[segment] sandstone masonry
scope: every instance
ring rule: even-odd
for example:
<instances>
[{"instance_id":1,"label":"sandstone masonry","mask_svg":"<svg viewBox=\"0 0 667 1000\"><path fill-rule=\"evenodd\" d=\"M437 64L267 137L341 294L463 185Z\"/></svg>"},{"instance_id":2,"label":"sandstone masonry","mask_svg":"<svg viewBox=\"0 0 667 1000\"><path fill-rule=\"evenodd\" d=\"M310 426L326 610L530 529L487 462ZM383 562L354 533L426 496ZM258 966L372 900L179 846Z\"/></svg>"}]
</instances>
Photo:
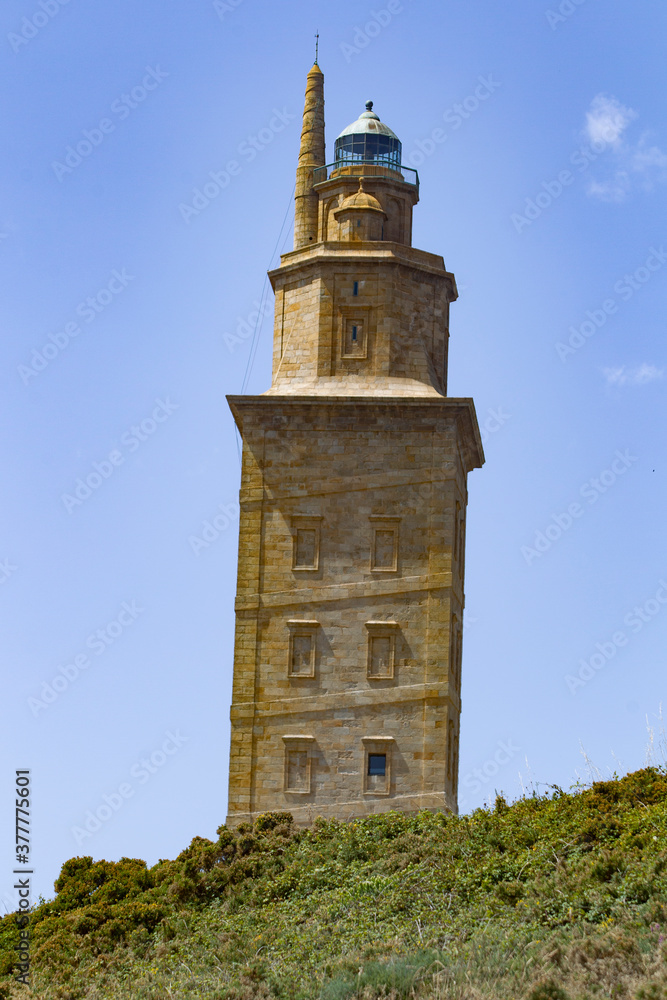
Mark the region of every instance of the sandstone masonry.
<instances>
[{"instance_id":1,"label":"sandstone masonry","mask_svg":"<svg viewBox=\"0 0 667 1000\"><path fill-rule=\"evenodd\" d=\"M228 823L235 825L270 810L290 810L299 824L310 824L316 816L348 818L391 809L457 809L457 791L467 473L485 461L473 402L446 396L449 305L457 296L455 280L440 257L411 247L412 210L418 199L417 175L400 167L400 141L368 108L336 141L335 163L325 166L323 77L317 65L308 75L296 194L295 247L270 274L275 294L273 385L264 395L227 397L243 440L243 454Z\"/></svg>"}]
</instances>

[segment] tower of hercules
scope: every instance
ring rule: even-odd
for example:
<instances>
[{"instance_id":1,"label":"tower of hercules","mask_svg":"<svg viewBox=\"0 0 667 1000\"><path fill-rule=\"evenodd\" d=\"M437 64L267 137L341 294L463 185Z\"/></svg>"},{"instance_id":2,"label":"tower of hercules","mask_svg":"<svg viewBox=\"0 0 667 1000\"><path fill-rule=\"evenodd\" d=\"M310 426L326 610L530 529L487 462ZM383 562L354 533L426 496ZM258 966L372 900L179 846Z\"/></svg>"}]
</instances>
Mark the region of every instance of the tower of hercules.
<instances>
[{"instance_id":1,"label":"tower of hercules","mask_svg":"<svg viewBox=\"0 0 667 1000\"><path fill-rule=\"evenodd\" d=\"M447 397L449 304L457 298L456 282L440 256L412 247L412 211L420 196L417 173L401 164L401 142L372 110L372 103L335 141L333 163L325 163L323 74L316 63L308 74L295 195L294 248L270 274L275 297L272 385L263 395L227 397L243 442L228 821L232 826L268 811L289 811L302 826L321 816L345 819L388 810L457 810L465 524L468 472L483 465L484 457L472 399Z\"/></svg>"}]
</instances>

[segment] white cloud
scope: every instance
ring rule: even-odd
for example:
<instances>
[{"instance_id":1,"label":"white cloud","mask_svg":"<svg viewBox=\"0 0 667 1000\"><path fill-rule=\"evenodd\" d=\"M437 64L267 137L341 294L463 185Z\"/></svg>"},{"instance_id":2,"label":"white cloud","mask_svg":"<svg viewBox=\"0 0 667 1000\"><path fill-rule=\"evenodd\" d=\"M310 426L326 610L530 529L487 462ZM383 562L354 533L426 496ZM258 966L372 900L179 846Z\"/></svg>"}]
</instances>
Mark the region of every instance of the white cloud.
<instances>
[{"instance_id":1,"label":"white cloud","mask_svg":"<svg viewBox=\"0 0 667 1000\"><path fill-rule=\"evenodd\" d=\"M631 120L637 118L637 112L623 105L616 99L600 93L593 98L590 108L586 115L586 122L585 131L590 142L596 144L600 142L616 146L620 143L621 137Z\"/></svg>"},{"instance_id":2,"label":"white cloud","mask_svg":"<svg viewBox=\"0 0 667 1000\"><path fill-rule=\"evenodd\" d=\"M642 175L644 186L648 189L652 188L654 181L663 182L667 180L667 154L654 145L649 147L647 140L649 134L645 133L640 137L638 144L632 152L632 161L631 168L636 173Z\"/></svg>"},{"instance_id":3,"label":"white cloud","mask_svg":"<svg viewBox=\"0 0 667 1000\"><path fill-rule=\"evenodd\" d=\"M627 171L620 170L615 172L609 180L602 182L593 179L589 182L587 190L588 194L601 200L612 202L621 202L626 198L631 188L631 182Z\"/></svg>"},{"instance_id":4,"label":"white cloud","mask_svg":"<svg viewBox=\"0 0 667 1000\"><path fill-rule=\"evenodd\" d=\"M642 133L636 141L630 142L625 134L627 128L638 115L636 111L620 103L616 98L600 93L594 97L587 112L583 133L597 155L607 150L608 155L597 163L594 171L599 175L589 180L587 192L591 197L610 202L623 202L636 184L648 192L658 183L667 182L667 155L658 146L650 144L648 132Z\"/></svg>"},{"instance_id":5,"label":"white cloud","mask_svg":"<svg viewBox=\"0 0 667 1000\"><path fill-rule=\"evenodd\" d=\"M627 368L625 365L617 368L607 368L603 369L603 373L606 379L608 385L620 387L628 385L636 386L643 385L663 377L664 369L658 369L656 366L643 363L635 368Z\"/></svg>"}]
</instances>

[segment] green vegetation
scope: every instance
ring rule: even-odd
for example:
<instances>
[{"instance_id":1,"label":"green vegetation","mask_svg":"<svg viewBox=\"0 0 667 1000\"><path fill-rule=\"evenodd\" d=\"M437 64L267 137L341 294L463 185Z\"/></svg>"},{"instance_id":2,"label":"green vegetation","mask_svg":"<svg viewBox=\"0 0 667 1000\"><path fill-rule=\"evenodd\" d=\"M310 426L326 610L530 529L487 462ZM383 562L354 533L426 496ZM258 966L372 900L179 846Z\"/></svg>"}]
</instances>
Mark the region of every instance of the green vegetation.
<instances>
[{"instance_id":1,"label":"green vegetation","mask_svg":"<svg viewBox=\"0 0 667 1000\"><path fill-rule=\"evenodd\" d=\"M288 813L267 814L233 832L222 825L217 842L198 838L174 861L161 861L149 870L143 861L95 862L89 857L68 860L55 884L56 898L37 907L32 916L32 993L14 983L12 971L18 933L15 914L0 921L0 998L36 996L43 1000L163 1000L194 998L213 1000L335 1000L415 997L466 1000L577 1000L610 997L632 1000L667 1000L667 769L653 767L576 792L526 797L509 806L499 795L493 808L457 818L441 813L389 813L354 822L316 821L312 829L296 831Z\"/></svg>"}]
</instances>

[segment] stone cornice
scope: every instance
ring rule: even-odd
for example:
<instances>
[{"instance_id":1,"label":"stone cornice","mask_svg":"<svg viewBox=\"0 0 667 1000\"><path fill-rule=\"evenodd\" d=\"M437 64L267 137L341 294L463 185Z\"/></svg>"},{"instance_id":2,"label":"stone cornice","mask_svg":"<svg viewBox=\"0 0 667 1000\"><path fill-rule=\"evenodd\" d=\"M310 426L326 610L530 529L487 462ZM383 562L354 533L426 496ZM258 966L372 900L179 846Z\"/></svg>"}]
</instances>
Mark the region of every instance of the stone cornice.
<instances>
[{"instance_id":1,"label":"stone cornice","mask_svg":"<svg viewBox=\"0 0 667 1000\"><path fill-rule=\"evenodd\" d=\"M302 274L305 269L313 269L317 275L321 275L323 265L330 264L337 266L347 265L357 268L363 263L385 264L391 266L405 266L428 272L442 279L448 279L451 287L450 301L454 301L458 296L454 274L446 270L443 257L408 245L392 242L368 242L358 241L354 243L342 242L322 242L282 255L282 265L268 272L274 291L277 283L289 277L295 272Z\"/></svg>"},{"instance_id":2,"label":"stone cornice","mask_svg":"<svg viewBox=\"0 0 667 1000\"><path fill-rule=\"evenodd\" d=\"M367 421L369 407L381 411L384 422L390 413L400 415L401 411L410 411L412 416L420 408L425 416L457 421L464 461L468 472L483 465L485 458L473 400L466 397L421 396L417 397L394 395L347 396L343 395L295 395L226 396L227 400L242 436L244 431L244 416L254 414L260 418L280 417L282 410L293 420L296 410L310 408L322 414L322 430L328 426L327 409L347 410L353 418L355 409L367 412L361 419ZM312 425L313 432L318 429L317 423Z\"/></svg>"}]
</instances>

